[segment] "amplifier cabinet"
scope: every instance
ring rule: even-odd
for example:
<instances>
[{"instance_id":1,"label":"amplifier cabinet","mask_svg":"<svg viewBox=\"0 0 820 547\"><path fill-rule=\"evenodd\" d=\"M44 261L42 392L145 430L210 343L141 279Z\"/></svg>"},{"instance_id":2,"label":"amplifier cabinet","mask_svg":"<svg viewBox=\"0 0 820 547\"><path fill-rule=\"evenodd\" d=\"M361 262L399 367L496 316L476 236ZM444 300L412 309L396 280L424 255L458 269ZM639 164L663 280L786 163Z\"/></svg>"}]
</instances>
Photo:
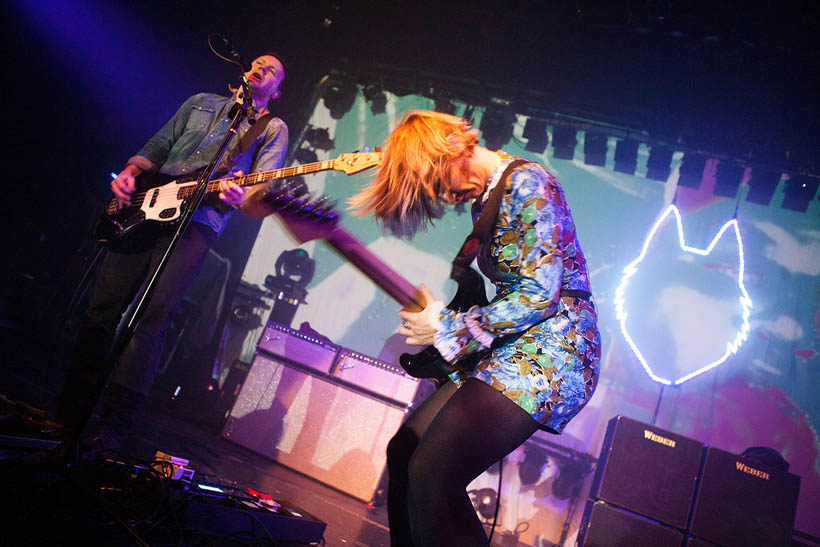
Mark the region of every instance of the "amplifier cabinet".
<instances>
[{"instance_id":1,"label":"amplifier cabinet","mask_svg":"<svg viewBox=\"0 0 820 547\"><path fill-rule=\"evenodd\" d=\"M619 415L610 420L601 450L590 497L599 499L681 529L686 528L697 481L703 450L703 443Z\"/></svg>"},{"instance_id":2,"label":"amplifier cabinet","mask_svg":"<svg viewBox=\"0 0 820 547\"><path fill-rule=\"evenodd\" d=\"M399 404L408 407L412 405L419 386L419 380L406 374L402 369L391 364L364 355L348 349L341 349L337 361L333 369L332 376L340 381L360 388Z\"/></svg>"},{"instance_id":3,"label":"amplifier cabinet","mask_svg":"<svg viewBox=\"0 0 820 547\"><path fill-rule=\"evenodd\" d=\"M286 360L309 368L323 374L329 374L341 347L330 342L271 321L266 326L257 345L257 350L262 350L275 356L282 357Z\"/></svg>"},{"instance_id":4,"label":"amplifier cabinet","mask_svg":"<svg viewBox=\"0 0 820 547\"><path fill-rule=\"evenodd\" d=\"M664 526L635 514L611 506L601 501L594 501L590 500L587 505L578 538L578 547L682 547L684 536L680 531Z\"/></svg>"},{"instance_id":5,"label":"amplifier cabinet","mask_svg":"<svg viewBox=\"0 0 820 547\"><path fill-rule=\"evenodd\" d=\"M800 477L791 473L770 469L755 462L710 446L707 450L690 529L691 534L727 547L757 545L776 546L790 546L800 485Z\"/></svg>"},{"instance_id":6,"label":"amplifier cabinet","mask_svg":"<svg viewBox=\"0 0 820 547\"><path fill-rule=\"evenodd\" d=\"M363 501L370 501L376 492L386 464L386 446L405 418L405 408L365 394L320 375L292 365L282 359L259 352L255 357L250 371L222 432L223 437Z\"/></svg>"}]
</instances>

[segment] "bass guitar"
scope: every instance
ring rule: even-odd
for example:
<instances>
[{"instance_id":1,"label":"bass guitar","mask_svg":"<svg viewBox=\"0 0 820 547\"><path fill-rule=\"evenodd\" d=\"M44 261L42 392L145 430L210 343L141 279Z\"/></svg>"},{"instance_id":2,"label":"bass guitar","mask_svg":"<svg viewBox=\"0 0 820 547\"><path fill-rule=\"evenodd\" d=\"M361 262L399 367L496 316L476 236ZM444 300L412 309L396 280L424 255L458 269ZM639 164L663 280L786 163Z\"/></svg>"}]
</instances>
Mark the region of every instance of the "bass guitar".
<instances>
[{"instance_id":1,"label":"bass guitar","mask_svg":"<svg viewBox=\"0 0 820 547\"><path fill-rule=\"evenodd\" d=\"M313 222L308 215L291 215L286 211L279 215L294 237L301 243L319 239L323 239L404 308L413 312L422 311L427 304L418 289L389 266L335 221ZM448 373L452 371L451 366L432 345L416 354L405 353L400 356L400 365L409 375L419 378L433 378L439 381L446 381ZM487 302L483 279L475 270L470 269L465 277L459 282L458 289L448 308L464 312L473 305L484 306ZM247 212L253 217L262 217L275 212L276 200L260 192L251 196L247 201ZM465 359L478 359L477 355L473 354ZM266 202L271 202L271 208L267 208Z\"/></svg>"},{"instance_id":2,"label":"bass guitar","mask_svg":"<svg viewBox=\"0 0 820 547\"><path fill-rule=\"evenodd\" d=\"M196 188L198 176L193 175L182 178L158 174L142 174L136 179L137 189L132 195L131 205L120 208L118 201L114 197L105 205L104 212L95 228L95 237L103 243L110 243L127 235L146 222L172 223L179 220L184 206L193 195ZM382 152L342 153L338 158L236 177L231 177L210 181L207 185L205 197L218 195L220 182L229 181L243 187L248 187L276 180L329 170L340 171L350 175L381 164Z\"/></svg>"}]
</instances>

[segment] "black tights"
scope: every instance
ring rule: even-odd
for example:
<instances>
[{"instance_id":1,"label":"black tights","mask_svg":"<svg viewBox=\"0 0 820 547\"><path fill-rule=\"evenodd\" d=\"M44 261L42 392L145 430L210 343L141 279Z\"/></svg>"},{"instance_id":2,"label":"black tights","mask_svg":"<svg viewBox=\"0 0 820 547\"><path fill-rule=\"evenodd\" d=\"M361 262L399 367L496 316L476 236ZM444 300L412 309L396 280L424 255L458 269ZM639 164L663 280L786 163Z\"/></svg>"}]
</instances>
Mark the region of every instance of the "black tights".
<instances>
[{"instance_id":1,"label":"black tights","mask_svg":"<svg viewBox=\"0 0 820 547\"><path fill-rule=\"evenodd\" d=\"M494 388L476 379L469 379L459 389L450 381L424 401L402 426L388 445L387 451L389 478L388 513L392 546L478 546L487 544L487 537L466 491L466 487L485 470L519 446L538 429L538 425L529 414Z\"/></svg>"}]
</instances>

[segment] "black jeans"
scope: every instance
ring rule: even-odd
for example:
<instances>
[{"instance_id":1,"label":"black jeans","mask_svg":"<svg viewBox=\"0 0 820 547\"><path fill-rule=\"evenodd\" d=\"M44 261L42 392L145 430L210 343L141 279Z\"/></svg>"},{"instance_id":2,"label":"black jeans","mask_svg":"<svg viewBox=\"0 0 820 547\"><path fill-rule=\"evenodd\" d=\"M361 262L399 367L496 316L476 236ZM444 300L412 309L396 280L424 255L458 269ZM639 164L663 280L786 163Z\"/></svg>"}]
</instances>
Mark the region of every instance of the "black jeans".
<instances>
[{"instance_id":1,"label":"black jeans","mask_svg":"<svg viewBox=\"0 0 820 547\"><path fill-rule=\"evenodd\" d=\"M473 547L487 544L487 537L465 488L479 475L528 439L538 428L538 423L523 409L494 388L477 379L468 379L458 390L453 382L448 382L421 404L390 441L387 449L389 478L388 497L388 514L392 547L460 546Z\"/></svg>"},{"instance_id":2,"label":"black jeans","mask_svg":"<svg viewBox=\"0 0 820 547\"><path fill-rule=\"evenodd\" d=\"M122 316L137 294L142 293L148 272L158 263L172 235L169 227L146 224L128 238L113 244L105 257L88 306L83 319L69 364L65 383L56 405L56 419L70 433L82 426L82 422L92 411L103 385L109 374L107 357ZM202 263L217 234L212 229L200 223L192 222L177 245L156 286L154 293L145 309L139 326L120 359L112 381L133 392L147 396L155 377L164 339L172 314L201 268Z\"/></svg>"}]
</instances>

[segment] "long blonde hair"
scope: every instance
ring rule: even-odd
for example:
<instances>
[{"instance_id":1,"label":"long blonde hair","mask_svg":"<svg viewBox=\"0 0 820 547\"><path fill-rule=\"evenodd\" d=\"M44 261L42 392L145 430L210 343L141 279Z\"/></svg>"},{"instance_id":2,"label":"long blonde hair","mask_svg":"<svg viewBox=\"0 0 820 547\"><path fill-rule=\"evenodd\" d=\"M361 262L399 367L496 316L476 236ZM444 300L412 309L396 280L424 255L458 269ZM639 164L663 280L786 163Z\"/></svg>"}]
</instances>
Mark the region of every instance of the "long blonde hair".
<instances>
[{"instance_id":1,"label":"long blonde hair","mask_svg":"<svg viewBox=\"0 0 820 547\"><path fill-rule=\"evenodd\" d=\"M465 176L466 162L472 155L478 140L477 131L471 130L468 122L455 116L432 111L410 111L393 130L385 143L383 161L370 184L348 200L349 207L357 215L372 213L388 229L396 235L411 237L420 228L425 228L443 213L442 196L449 192L454 178Z\"/></svg>"}]
</instances>

